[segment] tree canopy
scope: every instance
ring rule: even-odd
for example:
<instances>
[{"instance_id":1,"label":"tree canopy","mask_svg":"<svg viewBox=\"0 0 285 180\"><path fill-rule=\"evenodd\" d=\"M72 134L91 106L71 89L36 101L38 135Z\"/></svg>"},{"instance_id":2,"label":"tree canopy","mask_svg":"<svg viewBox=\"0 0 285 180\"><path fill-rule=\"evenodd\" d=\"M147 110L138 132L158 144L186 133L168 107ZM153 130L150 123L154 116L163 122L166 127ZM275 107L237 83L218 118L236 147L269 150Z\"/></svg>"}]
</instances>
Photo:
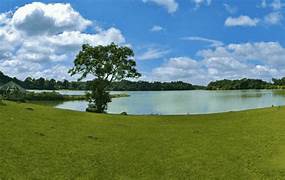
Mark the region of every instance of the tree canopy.
<instances>
[{"instance_id":1,"label":"tree canopy","mask_svg":"<svg viewBox=\"0 0 285 180\"><path fill-rule=\"evenodd\" d=\"M243 78L245 79L235 80L227 80L227 79L210 82L207 87L208 90L230 90L249 89L270 89L273 87L271 83L258 79L249 79Z\"/></svg>"},{"instance_id":2,"label":"tree canopy","mask_svg":"<svg viewBox=\"0 0 285 180\"><path fill-rule=\"evenodd\" d=\"M74 66L69 72L72 76L76 74L80 74L79 80L83 79L90 75L95 77L91 84L91 88L92 92L87 95L89 101L89 105L86 111L90 111L100 113L105 112L107 105L111 100L109 92L107 92L107 89L113 81L120 81L126 78L136 78L141 76L141 74L137 72L136 65L134 58L134 52L129 47L123 46L119 46L113 43L106 46L99 45L94 47L87 44L83 45L81 50L76 57L74 61Z\"/></svg>"},{"instance_id":3,"label":"tree canopy","mask_svg":"<svg viewBox=\"0 0 285 180\"><path fill-rule=\"evenodd\" d=\"M93 47L87 44L82 45L82 49L76 57L74 61L74 67L68 72L72 75L79 74L81 75L79 80L85 79L87 75L92 75L96 78L102 80L110 82L122 80L126 78L134 78L142 76L137 71L135 67L137 62L133 59L134 55L133 51L128 47L121 47L113 43L106 46L101 45Z\"/></svg>"}]
</instances>

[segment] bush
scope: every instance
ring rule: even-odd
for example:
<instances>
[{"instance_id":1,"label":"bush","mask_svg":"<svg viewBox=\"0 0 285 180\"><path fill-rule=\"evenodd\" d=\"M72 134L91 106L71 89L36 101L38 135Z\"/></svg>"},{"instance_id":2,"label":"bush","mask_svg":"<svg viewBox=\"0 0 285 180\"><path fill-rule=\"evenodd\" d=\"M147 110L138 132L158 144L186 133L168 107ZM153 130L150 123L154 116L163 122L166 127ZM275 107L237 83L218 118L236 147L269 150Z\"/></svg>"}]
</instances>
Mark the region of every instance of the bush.
<instances>
[{"instance_id":1,"label":"bush","mask_svg":"<svg viewBox=\"0 0 285 180\"><path fill-rule=\"evenodd\" d=\"M4 99L3 96L0 95L0 105L6 105L3 100Z\"/></svg>"},{"instance_id":2,"label":"bush","mask_svg":"<svg viewBox=\"0 0 285 180\"><path fill-rule=\"evenodd\" d=\"M24 98L27 100L36 101L43 101L56 100L60 101L64 100L64 95L61 94L54 91L52 92L44 92L40 93L30 92L26 93Z\"/></svg>"},{"instance_id":3,"label":"bush","mask_svg":"<svg viewBox=\"0 0 285 180\"><path fill-rule=\"evenodd\" d=\"M2 99L14 101L25 101L25 92L17 91L8 91L6 92L1 92L0 97L1 95Z\"/></svg>"},{"instance_id":4,"label":"bush","mask_svg":"<svg viewBox=\"0 0 285 180\"><path fill-rule=\"evenodd\" d=\"M119 113L122 115L128 115L127 112L121 112L123 113Z\"/></svg>"}]
</instances>

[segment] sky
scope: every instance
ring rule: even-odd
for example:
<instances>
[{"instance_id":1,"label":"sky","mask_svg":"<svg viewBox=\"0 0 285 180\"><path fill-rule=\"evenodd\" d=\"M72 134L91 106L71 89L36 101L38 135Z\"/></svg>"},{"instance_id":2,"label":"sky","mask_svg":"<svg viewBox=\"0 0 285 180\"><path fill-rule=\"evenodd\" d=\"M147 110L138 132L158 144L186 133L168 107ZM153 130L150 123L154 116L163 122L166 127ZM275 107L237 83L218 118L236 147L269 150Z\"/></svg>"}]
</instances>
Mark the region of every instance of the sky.
<instances>
[{"instance_id":1,"label":"sky","mask_svg":"<svg viewBox=\"0 0 285 180\"><path fill-rule=\"evenodd\" d=\"M130 46L134 51L138 69L142 76L139 80L156 81L183 81L195 84L205 85L211 81L223 79L257 78L269 81L273 78L285 77L285 33L284 20L285 0L56 0L33 1L27 0L1 0L0 5L0 71L17 78L24 79L29 76L36 78L41 77L74 80L68 73L73 64L73 60L83 44L87 43L93 45L107 45L114 42L122 46Z\"/></svg>"}]
</instances>

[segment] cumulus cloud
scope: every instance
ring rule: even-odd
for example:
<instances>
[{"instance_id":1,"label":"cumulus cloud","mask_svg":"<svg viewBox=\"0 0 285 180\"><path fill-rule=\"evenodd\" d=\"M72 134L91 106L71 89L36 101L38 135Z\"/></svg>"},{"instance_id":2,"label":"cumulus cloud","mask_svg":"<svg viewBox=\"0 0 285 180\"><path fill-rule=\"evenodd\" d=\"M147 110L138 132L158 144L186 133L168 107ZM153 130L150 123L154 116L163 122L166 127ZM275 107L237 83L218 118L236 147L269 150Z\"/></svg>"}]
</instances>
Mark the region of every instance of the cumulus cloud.
<instances>
[{"instance_id":1,"label":"cumulus cloud","mask_svg":"<svg viewBox=\"0 0 285 180\"><path fill-rule=\"evenodd\" d=\"M270 8L272 9L271 12L264 16L263 20L262 18L262 23L268 25L278 25L282 24L283 16L282 10L285 5L281 0L272 0L270 4L270 2L265 0L261 0L261 4L257 7L264 8Z\"/></svg>"},{"instance_id":2,"label":"cumulus cloud","mask_svg":"<svg viewBox=\"0 0 285 180\"><path fill-rule=\"evenodd\" d=\"M279 10L283 8L284 6L284 4L280 1L282 0L273 0L272 4L271 2L271 8L272 6L273 10Z\"/></svg>"},{"instance_id":3,"label":"cumulus cloud","mask_svg":"<svg viewBox=\"0 0 285 180\"><path fill-rule=\"evenodd\" d=\"M9 17L11 14L11 12L7 12L5 13L0 13L0 25L3 25L8 23L9 21Z\"/></svg>"},{"instance_id":4,"label":"cumulus cloud","mask_svg":"<svg viewBox=\"0 0 285 180\"><path fill-rule=\"evenodd\" d=\"M162 6L167 9L168 13L173 13L177 11L179 5L178 4L176 1L177 0L141 0L145 3L150 2L157 4L157 5Z\"/></svg>"},{"instance_id":5,"label":"cumulus cloud","mask_svg":"<svg viewBox=\"0 0 285 180\"><path fill-rule=\"evenodd\" d=\"M225 25L228 26L256 26L260 20L257 18L251 18L248 16L242 15L238 17L228 17L225 22Z\"/></svg>"},{"instance_id":6,"label":"cumulus cloud","mask_svg":"<svg viewBox=\"0 0 285 180\"><path fill-rule=\"evenodd\" d=\"M106 45L112 42L120 44L125 43L125 39L120 30L113 27L105 30L101 28L97 33L86 33L85 30L93 23L83 17L68 4L57 3L53 4L47 4L36 2L20 7L13 13L9 12L0 14L0 70L9 75L23 78L31 75L35 77L43 76L51 78L59 78L57 79L69 78L67 71L72 65L74 57L80 49L82 44L87 43L94 45Z\"/></svg>"},{"instance_id":7,"label":"cumulus cloud","mask_svg":"<svg viewBox=\"0 0 285 180\"><path fill-rule=\"evenodd\" d=\"M33 2L35 3L28 4L18 9L13 15L11 22L13 26L17 29L22 31L30 35L35 35L49 33L60 33L67 30L72 31L83 31L87 27L92 24L91 21L85 19L77 12L72 8L70 4L63 4L59 3L51 4L46 4L38 2Z\"/></svg>"},{"instance_id":8,"label":"cumulus cloud","mask_svg":"<svg viewBox=\"0 0 285 180\"><path fill-rule=\"evenodd\" d=\"M285 70L285 48L281 46L278 42L258 42L254 43L230 44L220 47L215 47L198 51L197 55L200 59L193 59L189 57L177 57L171 58L164 64L154 69L151 74L150 79L155 80L164 80L168 81L175 80L182 80L197 84L206 84L210 81L227 78L227 79L248 78L259 78L267 80L271 80L272 77L279 77L284 76Z\"/></svg>"},{"instance_id":9,"label":"cumulus cloud","mask_svg":"<svg viewBox=\"0 0 285 180\"><path fill-rule=\"evenodd\" d=\"M215 47L224 45L223 44L223 42L216 40L205 38L196 36L192 36L190 37L185 37L181 38L182 40L197 41L205 42L210 44L210 47Z\"/></svg>"},{"instance_id":10,"label":"cumulus cloud","mask_svg":"<svg viewBox=\"0 0 285 180\"><path fill-rule=\"evenodd\" d=\"M274 12L270 13L264 17L264 21L266 24L273 25L280 24L283 18L283 16L281 12Z\"/></svg>"},{"instance_id":11,"label":"cumulus cloud","mask_svg":"<svg viewBox=\"0 0 285 180\"><path fill-rule=\"evenodd\" d=\"M167 63L164 64L160 67L154 68L149 79L153 80L170 81L175 81L179 80L186 81L190 81L196 83L201 83L201 81L204 81L206 77L204 77L205 73L205 70L201 67L201 63L188 57L173 57L175 58L170 58Z\"/></svg>"},{"instance_id":12,"label":"cumulus cloud","mask_svg":"<svg viewBox=\"0 0 285 180\"><path fill-rule=\"evenodd\" d=\"M259 6L257 7L263 8L267 8L269 7L273 9L273 10L277 10L277 11L282 9L284 6L284 2L283 4L281 0L272 0L270 4L268 0L261 0L261 2Z\"/></svg>"}]
</instances>

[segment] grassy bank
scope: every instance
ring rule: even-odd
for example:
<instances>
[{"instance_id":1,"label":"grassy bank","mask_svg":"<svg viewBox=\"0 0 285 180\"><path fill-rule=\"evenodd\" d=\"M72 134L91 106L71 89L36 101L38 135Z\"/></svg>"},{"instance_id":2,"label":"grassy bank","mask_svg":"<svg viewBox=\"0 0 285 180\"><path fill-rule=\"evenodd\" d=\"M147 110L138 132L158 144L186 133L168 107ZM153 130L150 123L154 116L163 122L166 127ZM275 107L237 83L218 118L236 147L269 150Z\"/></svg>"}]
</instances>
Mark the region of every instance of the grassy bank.
<instances>
[{"instance_id":1,"label":"grassy bank","mask_svg":"<svg viewBox=\"0 0 285 180\"><path fill-rule=\"evenodd\" d=\"M0 105L0 179L74 179L78 178L101 179L229 179L282 179L285 175L285 108L281 107L207 115L183 116L136 116L102 115L54 109L49 107L27 104L19 104L8 101L6 106Z\"/></svg>"}]
</instances>

